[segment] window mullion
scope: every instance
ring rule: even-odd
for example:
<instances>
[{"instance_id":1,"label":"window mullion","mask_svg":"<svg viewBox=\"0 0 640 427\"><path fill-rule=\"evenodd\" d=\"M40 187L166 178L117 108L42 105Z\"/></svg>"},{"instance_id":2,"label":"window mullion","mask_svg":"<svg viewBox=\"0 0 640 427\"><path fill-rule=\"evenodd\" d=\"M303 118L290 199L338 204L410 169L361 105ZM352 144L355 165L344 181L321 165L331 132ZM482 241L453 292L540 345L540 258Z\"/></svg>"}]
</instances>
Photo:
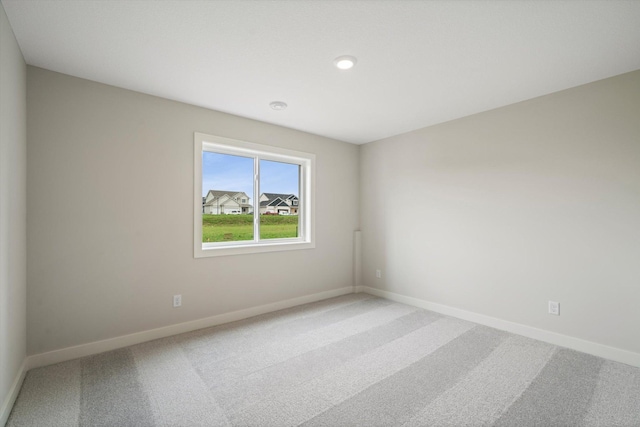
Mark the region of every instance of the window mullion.
<instances>
[{"instance_id":1,"label":"window mullion","mask_svg":"<svg viewBox=\"0 0 640 427\"><path fill-rule=\"evenodd\" d=\"M308 207L304 206L305 194L305 176L306 170L300 165L298 165L298 189L299 187L298 196L298 238L303 238L306 236L306 232L304 223L303 218L305 218L305 211Z\"/></svg>"},{"instance_id":2,"label":"window mullion","mask_svg":"<svg viewBox=\"0 0 640 427\"><path fill-rule=\"evenodd\" d=\"M256 155L254 158L254 210L253 215L254 213L254 241L259 243L260 239L260 190L259 186L260 180L260 164L259 159Z\"/></svg>"}]
</instances>

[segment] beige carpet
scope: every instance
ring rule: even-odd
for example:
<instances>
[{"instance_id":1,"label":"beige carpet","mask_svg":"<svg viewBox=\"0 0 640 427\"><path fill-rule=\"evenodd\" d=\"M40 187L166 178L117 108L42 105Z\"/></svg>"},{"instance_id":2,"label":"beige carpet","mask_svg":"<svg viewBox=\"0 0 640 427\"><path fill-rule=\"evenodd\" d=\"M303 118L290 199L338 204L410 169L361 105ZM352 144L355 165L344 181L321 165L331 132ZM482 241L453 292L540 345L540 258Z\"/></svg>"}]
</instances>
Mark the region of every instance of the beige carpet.
<instances>
[{"instance_id":1,"label":"beige carpet","mask_svg":"<svg viewBox=\"0 0 640 427\"><path fill-rule=\"evenodd\" d=\"M9 420L9 427L26 426L286 426L295 425L324 426L481 426L640 426L640 369L635 368L365 294L354 294L93 356L29 371Z\"/></svg>"}]
</instances>

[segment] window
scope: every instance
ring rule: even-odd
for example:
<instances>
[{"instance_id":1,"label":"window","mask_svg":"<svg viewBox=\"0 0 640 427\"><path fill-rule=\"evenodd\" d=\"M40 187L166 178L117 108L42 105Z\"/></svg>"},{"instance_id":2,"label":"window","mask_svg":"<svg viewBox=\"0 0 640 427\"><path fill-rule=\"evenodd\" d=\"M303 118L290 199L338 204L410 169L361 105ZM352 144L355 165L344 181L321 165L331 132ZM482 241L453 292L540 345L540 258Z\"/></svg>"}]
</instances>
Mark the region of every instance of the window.
<instances>
[{"instance_id":1,"label":"window","mask_svg":"<svg viewBox=\"0 0 640 427\"><path fill-rule=\"evenodd\" d=\"M194 254L196 258L202 257L314 248L314 177L315 155L274 147L203 134L195 132L194 141L194 209ZM290 200L294 201L295 209L291 209Z\"/></svg>"}]
</instances>

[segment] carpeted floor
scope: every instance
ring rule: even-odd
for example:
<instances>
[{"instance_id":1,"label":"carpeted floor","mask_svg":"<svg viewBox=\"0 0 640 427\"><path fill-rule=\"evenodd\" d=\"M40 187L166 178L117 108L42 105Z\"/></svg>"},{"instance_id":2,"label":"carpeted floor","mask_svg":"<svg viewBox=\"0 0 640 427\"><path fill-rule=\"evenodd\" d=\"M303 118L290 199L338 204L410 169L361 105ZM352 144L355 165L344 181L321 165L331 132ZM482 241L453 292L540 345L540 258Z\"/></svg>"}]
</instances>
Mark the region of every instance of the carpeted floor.
<instances>
[{"instance_id":1,"label":"carpeted floor","mask_svg":"<svg viewBox=\"0 0 640 427\"><path fill-rule=\"evenodd\" d=\"M211 328L29 371L7 426L220 426L225 425L294 426L461 426L465 425L528 426L640 426L640 369L635 368L365 294L353 294Z\"/></svg>"}]
</instances>

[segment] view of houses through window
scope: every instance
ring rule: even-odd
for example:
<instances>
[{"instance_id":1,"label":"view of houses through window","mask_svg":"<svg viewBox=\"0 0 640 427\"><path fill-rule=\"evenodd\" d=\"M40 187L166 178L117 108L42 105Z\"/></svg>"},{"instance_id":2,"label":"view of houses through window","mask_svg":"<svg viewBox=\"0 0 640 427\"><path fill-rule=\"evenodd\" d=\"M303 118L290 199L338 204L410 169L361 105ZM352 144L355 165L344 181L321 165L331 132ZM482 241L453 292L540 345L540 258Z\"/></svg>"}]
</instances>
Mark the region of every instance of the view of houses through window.
<instances>
[{"instance_id":1,"label":"view of houses through window","mask_svg":"<svg viewBox=\"0 0 640 427\"><path fill-rule=\"evenodd\" d=\"M299 222L300 166L296 164L259 159L256 166L254 158L206 151L202 152L202 243L242 241L253 241L255 231L254 218L259 217L258 231L260 240L268 239L299 238ZM254 186L257 182L258 188L259 201L253 201L256 193ZM259 181L254 181L254 168L259 176Z\"/></svg>"}]
</instances>

